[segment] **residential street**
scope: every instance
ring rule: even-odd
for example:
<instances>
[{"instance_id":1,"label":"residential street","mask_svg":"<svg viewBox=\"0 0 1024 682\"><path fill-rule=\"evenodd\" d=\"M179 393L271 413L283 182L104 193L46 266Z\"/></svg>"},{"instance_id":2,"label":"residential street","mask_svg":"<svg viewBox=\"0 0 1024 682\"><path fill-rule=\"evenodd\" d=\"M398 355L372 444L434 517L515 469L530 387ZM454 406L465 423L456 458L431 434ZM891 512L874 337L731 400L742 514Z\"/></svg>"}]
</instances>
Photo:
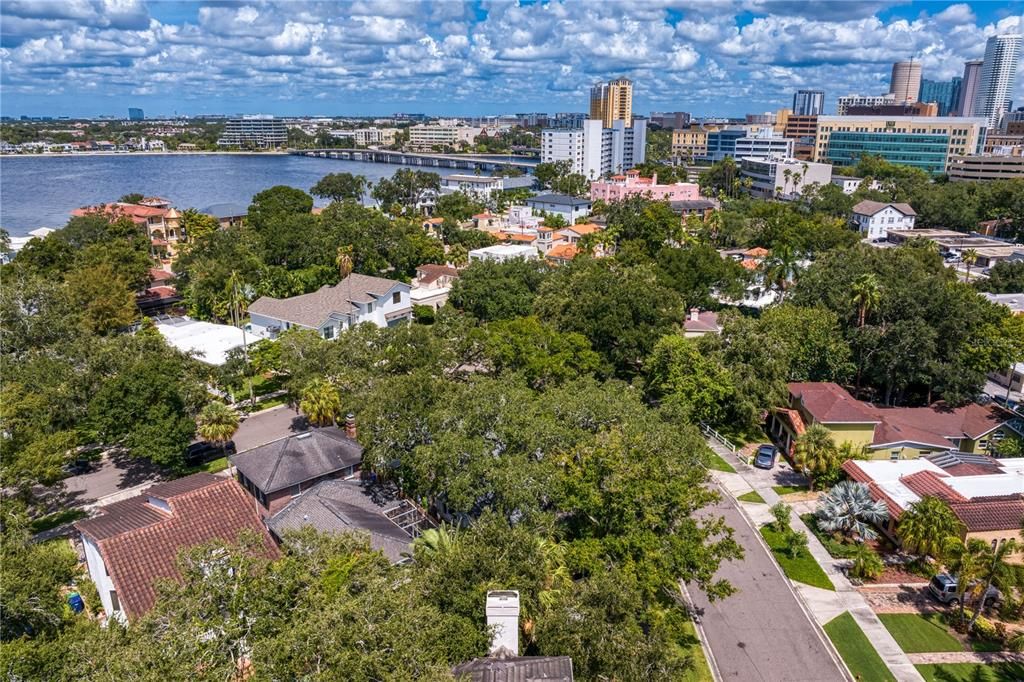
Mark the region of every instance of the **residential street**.
<instances>
[{"instance_id":1,"label":"residential street","mask_svg":"<svg viewBox=\"0 0 1024 682\"><path fill-rule=\"evenodd\" d=\"M240 426L234 437L236 451L241 452L267 443L308 428L306 421L301 415L287 406L283 405L262 412L256 413L247 418Z\"/></svg>"},{"instance_id":2,"label":"residential street","mask_svg":"<svg viewBox=\"0 0 1024 682\"><path fill-rule=\"evenodd\" d=\"M739 591L732 596L711 604L695 586L689 586L691 597L722 680L749 681L791 681L824 682L848 679L841 665L835 658L821 631L813 623L764 546L739 509L734 499L723 491L723 500L708 512L724 517L726 523L734 529L737 542L745 549L743 561L724 563L715 576L729 580Z\"/></svg>"}]
</instances>

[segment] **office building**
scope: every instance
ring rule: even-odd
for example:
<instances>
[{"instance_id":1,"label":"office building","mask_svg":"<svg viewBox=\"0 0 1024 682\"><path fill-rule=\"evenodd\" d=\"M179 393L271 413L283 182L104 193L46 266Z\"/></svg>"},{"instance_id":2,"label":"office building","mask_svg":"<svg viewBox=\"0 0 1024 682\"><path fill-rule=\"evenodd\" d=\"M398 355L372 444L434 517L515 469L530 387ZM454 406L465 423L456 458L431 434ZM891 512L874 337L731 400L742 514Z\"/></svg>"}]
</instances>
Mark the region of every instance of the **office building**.
<instances>
[{"instance_id":1,"label":"office building","mask_svg":"<svg viewBox=\"0 0 1024 682\"><path fill-rule=\"evenodd\" d=\"M794 140L794 149L793 156L798 159L808 161L813 158L815 138L817 133L818 115L798 115L794 114L786 117L785 127L782 132L783 136Z\"/></svg>"},{"instance_id":2,"label":"office building","mask_svg":"<svg viewBox=\"0 0 1024 682\"><path fill-rule=\"evenodd\" d=\"M391 145L395 143L396 136L399 131L395 128L384 128L370 127L353 131L353 139L358 146L383 145Z\"/></svg>"},{"instance_id":3,"label":"office building","mask_svg":"<svg viewBox=\"0 0 1024 682\"><path fill-rule=\"evenodd\" d=\"M733 157L742 158L762 158L777 157L788 158L792 157L794 148L794 140L775 134L771 127L762 129L758 132L736 139Z\"/></svg>"},{"instance_id":4,"label":"office building","mask_svg":"<svg viewBox=\"0 0 1024 682\"><path fill-rule=\"evenodd\" d=\"M483 128L479 127L452 125L418 124L409 128L409 147L414 151L431 151L437 148L454 147L461 143L473 144L477 136L483 132Z\"/></svg>"},{"instance_id":5,"label":"office building","mask_svg":"<svg viewBox=\"0 0 1024 682\"><path fill-rule=\"evenodd\" d=\"M687 112L651 112L649 120L652 125L656 125L664 129L669 129L676 130L686 128L690 123L691 115Z\"/></svg>"},{"instance_id":6,"label":"office building","mask_svg":"<svg viewBox=\"0 0 1024 682\"><path fill-rule=\"evenodd\" d=\"M855 165L863 155L878 155L890 162L919 168L931 174L940 174L947 171L954 157L977 153L984 145L986 121L982 118L940 117L831 116L820 116L815 146L815 161L831 163L835 165Z\"/></svg>"},{"instance_id":7,"label":"office building","mask_svg":"<svg viewBox=\"0 0 1024 682\"><path fill-rule=\"evenodd\" d=\"M974 114L974 102L976 98L980 84L983 60L972 60L966 62L962 79L956 110L956 115L963 117L972 117Z\"/></svg>"},{"instance_id":8,"label":"office building","mask_svg":"<svg viewBox=\"0 0 1024 682\"><path fill-rule=\"evenodd\" d=\"M128 108L128 121L141 121L145 119L143 109L139 108Z\"/></svg>"},{"instance_id":9,"label":"office building","mask_svg":"<svg viewBox=\"0 0 1024 682\"><path fill-rule=\"evenodd\" d=\"M709 133L720 129L716 126L697 125L686 128L673 130L672 139L672 156L692 159L705 157L707 153L707 137Z\"/></svg>"},{"instance_id":10,"label":"office building","mask_svg":"<svg viewBox=\"0 0 1024 682\"><path fill-rule=\"evenodd\" d=\"M604 128L611 129L615 121L622 121L628 129L632 124L632 81L622 78L605 83L598 83L592 87L590 99L590 119L601 120Z\"/></svg>"},{"instance_id":11,"label":"office building","mask_svg":"<svg viewBox=\"0 0 1024 682\"><path fill-rule=\"evenodd\" d=\"M914 117L933 117L938 115L938 107L936 103L922 102L896 102L890 99L888 103L876 106L862 105L849 106L846 110L846 116L867 116Z\"/></svg>"},{"instance_id":12,"label":"office building","mask_svg":"<svg viewBox=\"0 0 1024 682\"><path fill-rule=\"evenodd\" d=\"M927 79L922 79L918 99L919 103L935 103L937 107L937 116L952 116L959 103L960 93L962 85L962 78L955 77L948 81L935 81Z\"/></svg>"},{"instance_id":13,"label":"office building","mask_svg":"<svg viewBox=\"0 0 1024 682\"><path fill-rule=\"evenodd\" d=\"M706 154L704 158L713 162L720 161L726 157L736 157L736 141L748 135L748 129L744 127L730 127L708 133L706 143Z\"/></svg>"},{"instance_id":14,"label":"office building","mask_svg":"<svg viewBox=\"0 0 1024 682\"><path fill-rule=\"evenodd\" d=\"M921 63L912 60L907 62L896 62L893 66L891 76L889 94L893 95L897 102L916 102L921 84Z\"/></svg>"},{"instance_id":15,"label":"office building","mask_svg":"<svg viewBox=\"0 0 1024 682\"><path fill-rule=\"evenodd\" d=\"M616 120L610 128L604 127L602 121L597 119L588 119L578 128L547 128L541 132L541 158L542 162L572 161L572 172L581 174L592 181L612 173L620 173L642 163L645 158L646 132L647 119L639 118L632 122L632 127L627 127L624 121Z\"/></svg>"},{"instance_id":16,"label":"office building","mask_svg":"<svg viewBox=\"0 0 1024 682\"><path fill-rule=\"evenodd\" d=\"M895 104L896 100L894 95L889 94L878 96L867 96L853 94L845 96L839 97L837 101L837 115L842 116L848 114L848 108L856 106L866 106L875 107Z\"/></svg>"},{"instance_id":17,"label":"office building","mask_svg":"<svg viewBox=\"0 0 1024 682\"><path fill-rule=\"evenodd\" d=\"M824 113L824 103L825 93L821 90L798 90L793 97L792 115L797 116L816 116Z\"/></svg>"},{"instance_id":18,"label":"office building","mask_svg":"<svg viewBox=\"0 0 1024 682\"><path fill-rule=\"evenodd\" d=\"M230 119L226 122L224 130L218 142L218 146L249 146L261 148L270 148L283 146L287 145L287 129L284 121L269 115L253 115L240 118Z\"/></svg>"},{"instance_id":19,"label":"office building","mask_svg":"<svg viewBox=\"0 0 1024 682\"><path fill-rule=\"evenodd\" d=\"M974 102L974 115L984 117L988 122L988 127L993 129L997 127L1003 114L1010 109L1010 101L1013 91L1023 38L1018 34L991 36L987 41L978 90Z\"/></svg>"},{"instance_id":20,"label":"office building","mask_svg":"<svg viewBox=\"0 0 1024 682\"><path fill-rule=\"evenodd\" d=\"M1024 156L1003 154L1001 155L974 155L953 157L948 173L950 181L985 181L1024 178Z\"/></svg>"},{"instance_id":21,"label":"office building","mask_svg":"<svg viewBox=\"0 0 1024 682\"><path fill-rule=\"evenodd\" d=\"M740 175L751 180L750 191L752 195L763 198L776 197L782 199L794 199L800 196L808 185L825 186L832 181L832 165L825 164L801 161L797 159L776 157L760 158L745 157L739 159Z\"/></svg>"}]
</instances>

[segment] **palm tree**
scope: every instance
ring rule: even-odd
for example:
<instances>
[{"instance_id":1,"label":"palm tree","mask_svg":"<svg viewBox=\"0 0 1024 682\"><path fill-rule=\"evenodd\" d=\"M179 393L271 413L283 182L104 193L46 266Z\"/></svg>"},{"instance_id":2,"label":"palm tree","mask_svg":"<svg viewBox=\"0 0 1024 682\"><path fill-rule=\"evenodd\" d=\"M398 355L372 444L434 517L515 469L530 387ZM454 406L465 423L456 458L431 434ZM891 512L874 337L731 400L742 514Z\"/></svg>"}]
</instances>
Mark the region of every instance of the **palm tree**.
<instances>
[{"instance_id":1,"label":"palm tree","mask_svg":"<svg viewBox=\"0 0 1024 682\"><path fill-rule=\"evenodd\" d=\"M783 172L784 180L784 184L786 193L788 193L788 189L792 179L793 172L789 168L785 168Z\"/></svg>"},{"instance_id":2,"label":"palm tree","mask_svg":"<svg viewBox=\"0 0 1024 682\"><path fill-rule=\"evenodd\" d=\"M865 273L858 277L850 287L853 294L852 301L857 309L857 327L863 327L865 323L868 312L874 309L879 305L881 297L881 290L877 277L872 273Z\"/></svg>"},{"instance_id":3,"label":"palm tree","mask_svg":"<svg viewBox=\"0 0 1024 682\"><path fill-rule=\"evenodd\" d=\"M969 632L973 630L978 619L984 609L989 590L993 585L1004 588L1013 580L1014 572L1007 560L1018 548L1017 542L1012 538L998 543L994 549L991 544L984 543L984 550L981 556L981 565L977 575L982 584L979 601L968 627Z\"/></svg>"},{"instance_id":4,"label":"palm tree","mask_svg":"<svg viewBox=\"0 0 1024 682\"><path fill-rule=\"evenodd\" d=\"M961 258L966 267L966 278L969 283L970 277L971 269L978 259L978 253L974 248L964 250Z\"/></svg>"},{"instance_id":5,"label":"palm tree","mask_svg":"<svg viewBox=\"0 0 1024 682\"><path fill-rule=\"evenodd\" d=\"M237 272L233 270L227 281L227 290L229 314L233 325L241 328L243 342L242 347L245 366L245 374L248 380L249 396L249 410L255 406L255 400L248 351L248 347L243 319L248 301L245 295L245 286Z\"/></svg>"},{"instance_id":6,"label":"palm tree","mask_svg":"<svg viewBox=\"0 0 1024 682\"><path fill-rule=\"evenodd\" d=\"M202 409L197 417L197 432L205 441L219 445L222 449L233 437L239 428L239 415L225 404L215 401L208 404Z\"/></svg>"},{"instance_id":7,"label":"palm tree","mask_svg":"<svg viewBox=\"0 0 1024 682\"><path fill-rule=\"evenodd\" d=\"M318 426L334 424L341 413L342 406L340 396L335 386L325 379L313 379L301 392L300 409L311 423Z\"/></svg>"},{"instance_id":8,"label":"palm tree","mask_svg":"<svg viewBox=\"0 0 1024 682\"><path fill-rule=\"evenodd\" d=\"M781 246L774 250L771 257L764 264L764 276L769 286L776 289L779 293L779 301L783 302L788 284L796 279L799 270L793 250L787 246Z\"/></svg>"},{"instance_id":9,"label":"palm tree","mask_svg":"<svg viewBox=\"0 0 1024 682\"><path fill-rule=\"evenodd\" d=\"M948 505L938 497L926 496L913 504L901 514L897 528L897 534L903 547L908 551L929 555L935 558L941 557L943 549L949 537L960 538L961 524Z\"/></svg>"},{"instance_id":10,"label":"palm tree","mask_svg":"<svg viewBox=\"0 0 1024 682\"><path fill-rule=\"evenodd\" d=\"M464 245L456 244L449 247L448 256L448 260L454 267L459 268L465 265L468 261L468 252Z\"/></svg>"},{"instance_id":11,"label":"palm tree","mask_svg":"<svg viewBox=\"0 0 1024 682\"><path fill-rule=\"evenodd\" d=\"M821 424L812 424L795 441L793 456L795 465L810 479L811 490L813 490L815 477L826 472L838 463L837 449L830 431Z\"/></svg>"},{"instance_id":12,"label":"palm tree","mask_svg":"<svg viewBox=\"0 0 1024 682\"><path fill-rule=\"evenodd\" d=\"M431 528L424 531L417 537L412 542L414 556L434 558L450 554L457 544L458 537L455 528L443 523L437 528Z\"/></svg>"},{"instance_id":13,"label":"palm tree","mask_svg":"<svg viewBox=\"0 0 1024 682\"><path fill-rule=\"evenodd\" d=\"M982 570L987 543L977 538L970 539L965 543L958 537L947 537L943 545L944 562L946 567L957 579L956 596L960 624L965 622L965 604L967 592L976 581Z\"/></svg>"},{"instance_id":14,"label":"palm tree","mask_svg":"<svg viewBox=\"0 0 1024 682\"><path fill-rule=\"evenodd\" d=\"M873 526L888 520L888 508L883 500L874 501L866 484L852 481L843 481L834 486L828 493L819 499L819 504L815 513L818 526L821 530L861 539L874 539L878 535Z\"/></svg>"},{"instance_id":15,"label":"palm tree","mask_svg":"<svg viewBox=\"0 0 1024 682\"><path fill-rule=\"evenodd\" d=\"M353 271L353 261L352 257L353 249L351 245L347 246L341 246L337 248L335 263L339 271L340 279L344 280Z\"/></svg>"}]
</instances>

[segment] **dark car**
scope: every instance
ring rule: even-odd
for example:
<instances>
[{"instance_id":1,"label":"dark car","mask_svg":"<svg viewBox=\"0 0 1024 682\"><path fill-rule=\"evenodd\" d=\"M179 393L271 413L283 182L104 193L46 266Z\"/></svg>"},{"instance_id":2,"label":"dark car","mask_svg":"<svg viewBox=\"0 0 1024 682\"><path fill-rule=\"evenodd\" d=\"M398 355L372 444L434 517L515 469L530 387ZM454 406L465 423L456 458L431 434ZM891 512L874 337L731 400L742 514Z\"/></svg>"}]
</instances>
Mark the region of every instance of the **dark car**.
<instances>
[{"instance_id":1,"label":"dark car","mask_svg":"<svg viewBox=\"0 0 1024 682\"><path fill-rule=\"evenodd\" d=\"M235 445L232 440L227 442L223 446L205 441L198 441L191 444L186 451L184 460L185 466L197 466L225 456L229 456L236 453Z\"/></svg>"},{"instance_id":2,"label":"dark car","mask_svg":"<svg viewBox=\"0 0 1024 682\"><path fill-rule=\"evenodd\" d=\"M775 463L777 455L777 449L772 444L761 444L758 448L753 460L753 466L764 469L771 469Z\"/></svg>"}]
</instances>

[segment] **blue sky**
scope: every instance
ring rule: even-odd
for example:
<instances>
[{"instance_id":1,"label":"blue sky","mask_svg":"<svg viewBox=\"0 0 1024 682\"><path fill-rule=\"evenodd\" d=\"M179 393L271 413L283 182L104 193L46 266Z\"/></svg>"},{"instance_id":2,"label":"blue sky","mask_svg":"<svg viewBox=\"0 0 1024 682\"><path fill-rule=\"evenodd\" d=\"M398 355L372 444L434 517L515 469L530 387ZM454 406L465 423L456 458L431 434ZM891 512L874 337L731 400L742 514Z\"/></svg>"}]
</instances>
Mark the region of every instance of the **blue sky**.
<instances>
[{"instance_id":1,"label":"blue sky","mask_svg":"<svg viewBox=\"0 0 1024 682\"><path fill-rule=\"evenodd\" d=\"M431 0L356 0L349 2L242 0L203 2L123 0L4 0L0 5L0 108L2 115L124 115L128 106L144 107L147 115L221 113L384 115L399 111L459 115L586 110L588 86L599 80L626 75L635 81L635 112L684 110L700 114L740 115L786 107L797 88L824 88L829 111L839 95L885 93L892 62L913 57L923 63L924 77L943 81L962 72L964 60L982 57L987 36L1018 30L1024 2L892 2L873 0L801 2L794 0L670 0L526 2ZM1024 78L1018 78L1014 101L1024 105Z\"/></svg>"}]
</instances>

